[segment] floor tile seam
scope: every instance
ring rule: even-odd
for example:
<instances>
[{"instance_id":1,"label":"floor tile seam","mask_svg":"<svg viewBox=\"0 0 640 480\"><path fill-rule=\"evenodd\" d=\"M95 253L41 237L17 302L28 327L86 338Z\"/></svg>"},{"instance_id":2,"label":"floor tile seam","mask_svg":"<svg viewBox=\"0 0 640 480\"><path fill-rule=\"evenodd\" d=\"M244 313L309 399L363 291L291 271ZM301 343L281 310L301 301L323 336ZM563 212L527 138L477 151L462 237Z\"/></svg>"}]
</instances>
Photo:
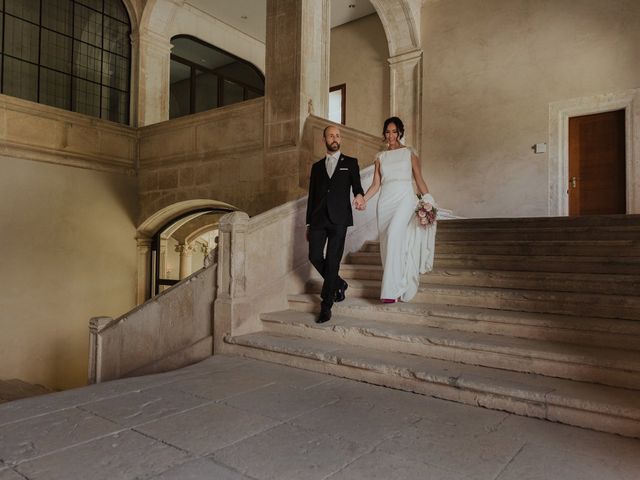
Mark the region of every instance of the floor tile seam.
<instances>
[{"instance_id":1,"label":"floor tile seam","mask_svg":"<svg viewBox=\"0 0 640 480\"><path fill-rule=\"evenodd\" d=\"M218 452L227 448L233 447L244 441L248 440L258 435L264 434L272 430L285 424L286 423L278 419L275 424L268 427L264 429L232 442L226 445L216 449L212 452L206 454L205 457L210 457L214 455ZM225 463L218 460L216 463L221 464L226 467L231 467ZM243 473L242 473L244 475L248 475Z\"/></svg>"},{"instance_id":2,"label":"floor tile seam","mask_svg":"<svg viewBox=\"0 0 640 480\"><path fill-rule=\"evenodd\" d=\"M216 399L212 399L203 395L191 392L189 392L178 389L177 390L184 393L188 393L193 396L200 399L212 400L214 402L223 404L227 400L235 397L241 395L258 391L264 388L277 384L279 382L272 382L253 388L222 397Z\"/></svg>"},{"instance_id":3,"label":"floor tile seam","mask_svg":"<svg viewBox=\"0 0 640 480\"><path fill-rule=\"evenodd\" d=\"M246 472L242 472L234 466L227 464L218 459L212 458L213 453L211 453L206 456L202 457L208 461L212 462L214 464L227 469L250 480L260 480Z\"/></svg>"},{"instance_id":4,"label":"floor tile seam","mask_svg":"<svg viewBox=\"0 0 640 480\"><path fill-rule=\"evenodd\" d=\"M10 425L14 425L21 422L39 418L51 414L65 411L73 409L78 408L78 404L62 408L53 410L22 418L10 421L6 423L0 423L0 429L6 426Z\"/></svg>"},{"instance_id":5,"label":"floor tile seam","mask_svg":"<svg viewBox=\"0 0 640 480\"><path fill-rule=\"evenodd\" d=\"M378 450L378 447L382 444L377 444L375 449L373 453L377 451L396 458L400 460L408 460L425 466L438 468L438 469L455 474L460 477L472 479L468 477L465 472L453 469L447 466L425 461L421 458L407 457L397 453L389 452L382 450Z\"/></svg>"},{"instance_id":6,"label":"floor tile seam","mask_svg":"<svg viewBox=\"0 0 640 480\"><path fill-rule=\"evenodd\" d=\"M321 386L331 382L334 378L327 378L322 381L306 387L301 388L302 391L312 391L313 389ZM320 372L315 372L318 373Z\"/></svg>"},{"instance_id":7,"label":"floor tile seam","mask_svg":"<svg viewBox=\"0 0 640 480\"><path fill-rule=\"evenodd\" d=\"M183 453L187 454L187 458L192 460L195 458L199 458L200 456L193 453L183 448L173 444L165 440L159 438L155 438L155 437L142 431L138 430L134 427L129 429L129 430L142 436L148 439L161 444L168 447L175 449Z\"/></svg>"},{"instance_id":8,"label":"floor tile seam","mask_svg":"<svg viewBox=\"0 0 640 480\"><path fill-rule=\"evenodd\" d=\"M173 412L141 423L137 423L133 425L123 425L131 429L144 426L167 418L171 418L175 416L190 412L199 408L208 406L217 403L215 400L207 399L206 398L207 402L196 405L183 410ZM101 416L101 417L121 425L121 424L114 420Z\"/></svg>"},{"instance_id":9,"label":"floor tile seam","mask_svg":"<svg viewBox=\"0 0 640 480\"><path fill-rule=\"evenodd\" d=\"M131 427L130 429L147 437L185 451L199 458L204 458L211 455L217 451L228 447L257 435L261 434L284 423L281 419L277 419L252 411L245 410L237 407L220 403L216 401L213 401L201 406L217 405L223 407L235 410L235 411L260 417L274 422L273 424L255 431L241 438L227 444L220 446L213 451L202 454L198 454L172 444L167 441L155 437L150 433L146 433L137 429L169 417L164 417ZM196 407L188 411L194 410L200 407Z\"/></svg>"},{"instance_id":10,"label":"floor tile seam","mask_svg":"<svg viewBox=\"0 0 640 480\"><path fill-rule=\"evenodd\" d=\"M124 433L131 430L130 428L123 428L100 435L99 435L83 441L66 445L60 448L54 449L42 454L27 458L15 461L11 465L7 464L10 468L16 468L25 463L27 463L66 451L75 448L100 440L116 435Z\"/></svg>"},{"instance_id":11,"label":"floor tile seam","mask_svg":"<svg viewBox=\"0 0 640 480\"><path fill-rule=\"evenodd\" d=\"M344 470L364 456L374 453L381 444L388 440L391 437L389 436L376 443L362 453L362 454L358 455L350 461L340 467L335 471L322 478L322 480L330 480L332 476L334 476ZM347 440L355 444L359 445L359 443L348 439Z\"/></svg>"},{"instance_id":12,"label":"floor tile seam","mask_svg":"<svg viewBox=\"0 0 640 480\"><path fill-rule=\"evenodd\" d=\"M501 478L507 469L515 460L525 448L528 444L527 442L524 442L520 447L518 450L511 458L503 467L494 478L494 480L500 480L500 476Z\"/></svg>"},{"instance_id":13,"label":"floor tile seam","mask_svg":"<svg viewBox=\"0 0 640 480\"><path fill-rule=\"evenodd\" d=\"M358 445L362 445L359 441L331 432L324 432L313 427L302 425L298 423L292 423L295 419L312 412L308 412L283 421L282 423L294 428L303 430L310 433L332 438L336 440L345 441ZM423 419L419 418L414 421L390 432L372 446L373 449L405 429L410 428Z\"/></svg>"},{"instance_id":14,"label":"floor tile seam","mask_svg":"<svg viewBox=\"0 0 640 480\"><path fill-rule=\"evenodd\" d=\"M0 468L0 473L8 471L10 471L14 473L20 477L20 478L25 480L29 480L29 478L20 472L16 470L14 469L16 468L7 467L6 469L4 468Z\"/></svg>"}]
</instances>

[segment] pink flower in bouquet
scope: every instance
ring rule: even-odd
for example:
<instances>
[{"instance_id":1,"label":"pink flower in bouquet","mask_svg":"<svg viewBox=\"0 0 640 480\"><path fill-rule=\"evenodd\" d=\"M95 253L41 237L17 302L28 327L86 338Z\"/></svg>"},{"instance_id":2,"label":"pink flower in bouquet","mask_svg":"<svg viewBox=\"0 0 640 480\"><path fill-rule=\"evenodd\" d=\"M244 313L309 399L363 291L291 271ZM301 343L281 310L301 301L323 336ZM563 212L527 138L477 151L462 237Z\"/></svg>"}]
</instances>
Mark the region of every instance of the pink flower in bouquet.
<instances>
[{"instance_id":1,"label":"pink flower in bouquet","mask_svg":"<svg viewBox=\"0 0 640 480\"><path fill-rule=\"evenodd\" d=\"M432 204L419 200L419 201L415 210L417 216L418 224L423 227L427 228L426 227L435 223L437 219L437 210Z\"/></svg>"}]
</instances>

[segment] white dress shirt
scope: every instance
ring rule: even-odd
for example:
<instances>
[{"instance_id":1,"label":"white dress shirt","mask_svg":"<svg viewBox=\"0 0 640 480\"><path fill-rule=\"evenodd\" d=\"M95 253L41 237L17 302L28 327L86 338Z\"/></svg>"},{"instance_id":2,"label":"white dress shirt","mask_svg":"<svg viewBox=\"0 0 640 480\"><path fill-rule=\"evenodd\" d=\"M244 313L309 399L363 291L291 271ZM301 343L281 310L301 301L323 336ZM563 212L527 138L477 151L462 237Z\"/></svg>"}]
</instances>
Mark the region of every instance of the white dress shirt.
<instances>
[{"instance_id":1,"label":"white dress shirt","mask_svg":"<svg viewBox=\"0 0 640 480\"><path fill-rule=\"evenodd\" d=\"M337 164L340 157L341 153L340 151L337 151L332 154L327 153L325 161L326 168L329 178L331 178L335 170Z\"/></svg>"}]
</instances>

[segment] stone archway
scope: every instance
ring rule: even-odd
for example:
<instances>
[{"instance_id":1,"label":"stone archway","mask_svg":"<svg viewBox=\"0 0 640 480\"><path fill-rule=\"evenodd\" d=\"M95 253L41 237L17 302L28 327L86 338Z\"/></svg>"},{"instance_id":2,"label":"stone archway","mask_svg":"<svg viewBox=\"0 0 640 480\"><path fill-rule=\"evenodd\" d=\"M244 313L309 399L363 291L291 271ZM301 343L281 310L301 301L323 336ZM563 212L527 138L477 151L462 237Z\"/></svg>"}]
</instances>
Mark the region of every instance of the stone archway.
<instances>
[{"instance_id":1,"label":"stone archway","mask_svg":"<svg viewBox=\"0 0 640 480\"><path fill-rule=\"evenodd\" d=\"M370 0L375 9L381 21L387 37L390 58L388 59L390 67L390 113L402 118L407 128L407 139L419 152L421 148L422 126L422 74L423 68L421 40L421 16L422 0Z\"/></svg>"},{"instance_id":2,"label":"stone archway","mask_svg":"<svg viewBox=\"0 0 640 480\"><path fill-rule=\"evenodd\" d=\"M157 232L173 220L187 215L192 212L218 209L223 210L234 211L238 209L232 205L218 201L206 199L194 199L175 203L160 210L151 215L141 223L137 230L136 238L137 242L137 291L136 296L138 304L143 303L149 295L148 288L150 284L150 272L148 267L151 259L152 239Z\"/></svg>"},{"instance_id":3,"label":"stone archway","mask_svg":"<svg viewBox=\"0 0 640 480\"><path fill-rule=\"evenodd\" d=\"M169 94L171 38L180 34L188 34L216 46L253 64L263 73L265 69L265 47L263 43L186 4L169 0L149 0L143 10L138 33L134 38L140 58L138 74L138 96L136 100L137 126L143 126L169 120Z\"/></svg>"}]
</instances>

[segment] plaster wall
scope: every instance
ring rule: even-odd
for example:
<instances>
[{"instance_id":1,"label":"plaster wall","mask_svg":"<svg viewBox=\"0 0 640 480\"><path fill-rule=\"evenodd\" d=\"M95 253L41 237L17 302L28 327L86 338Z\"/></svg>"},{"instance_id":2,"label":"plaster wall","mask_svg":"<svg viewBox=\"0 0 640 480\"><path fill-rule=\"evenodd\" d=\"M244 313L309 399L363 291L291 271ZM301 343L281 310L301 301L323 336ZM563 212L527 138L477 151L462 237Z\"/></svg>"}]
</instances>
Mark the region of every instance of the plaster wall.
<instances>
[{"instance_id":1,"label":"plaster wall","mask_svg":"<svg viewBox=\"0 0 640 480\"><path fill-rule=\"evenodd\" d=\"M549 143L549 104L574 98L622 91L640 86L640 3L626 0L601 1L597 0L489 0L485 1L461 0L456 2L436 1L425 4L422 17L422 43L424 48L423 165L426 180L439 203L453 210L456 214L469 217L547 216L549 207L548 190L549 154L534 154L531 147L536 143Z\"/></svg>"},{"instance_id":2,"label":"plaster wall","mask_svg":"<svg viewBox=\"0 0 640 480\"><path fill-rule=\"evenodd\" d=\"M376 13L332 29L331 36L330 86L346 84L346 125L376 136L380 135L383 122L389 115L389 66L387 60L389 56L387 40L381 21Z\"/></svg>"},{"instance_id":3,"label":"plaster wall","mask_svg":"<svg viewBox=\"0 0 640 480\"><path fill-rule=\"evenodd\" d=\"M0 360L0 379L15 378L57 389L69 388L87 384L88 319L98 315L119 315L135 306L136 268L135 227L136 177L117 173L110 173L1 156L0 161L0 251Z\"/></svg>"}]
</instances>

